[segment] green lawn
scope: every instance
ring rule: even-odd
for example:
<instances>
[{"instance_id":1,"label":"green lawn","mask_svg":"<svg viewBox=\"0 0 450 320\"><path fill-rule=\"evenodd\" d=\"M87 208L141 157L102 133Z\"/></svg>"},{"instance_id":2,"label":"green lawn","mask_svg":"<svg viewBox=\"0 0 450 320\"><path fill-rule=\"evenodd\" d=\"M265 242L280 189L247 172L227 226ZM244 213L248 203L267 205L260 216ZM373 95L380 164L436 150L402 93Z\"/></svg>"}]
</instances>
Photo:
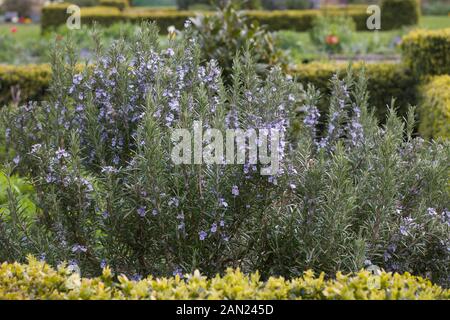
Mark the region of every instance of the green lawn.
<instances>
[{"instance_id":1,"label":"green lawn","mask_svg":"<svg viewBox=\"0 0 450 320\"><path fill-rule=\"evenodd\" d=\"M353 49L359 52L368 52L376 54L388 54L390 55L398 53L398 48L396 45L402 35L406 34L412 28L405 28L400 30L373 32L357 32L352 45ZM308 32L278 31L279 44L283 49L290 50L291 57L296 61L326 58L326 56L318 52L314 45L311 43ZM5 34L9 34L16 38L19 42L41 38L40 30L40 26L36 24L24 25L0 24L0 35ZM424 16L421 19L418 27L422 28L433 29L450 28L450 17L444 16ZM10 29L14 27L18 30L13 34ZM136 7L132 10L148 10Z\"/></svg>"},{"instance_id":2,"label":"green lawn","mask_svg":"<svg viewBox=\"0 0 450 320\"><path fill-rule=\"evenodd\" d=\"M437 29L450 28L450 17L446 16L422 16L421 19L419 23L419 27L421 28L432 29Z\"/></svg>"},{"instance_id":3,"label":"green lawn","mask_svg":"<svg viewBox=\"0 0 450 320\"><path fill-rule=\"evenodd\" d=\"M27 24L29 25L21 24L0 24L0 34L12 34L11 30L14 26L17 30L17 32L13 35L19 40L29 39L33 38L40 37L40 25L36 24Z\"/></svg>"}]
</instances>

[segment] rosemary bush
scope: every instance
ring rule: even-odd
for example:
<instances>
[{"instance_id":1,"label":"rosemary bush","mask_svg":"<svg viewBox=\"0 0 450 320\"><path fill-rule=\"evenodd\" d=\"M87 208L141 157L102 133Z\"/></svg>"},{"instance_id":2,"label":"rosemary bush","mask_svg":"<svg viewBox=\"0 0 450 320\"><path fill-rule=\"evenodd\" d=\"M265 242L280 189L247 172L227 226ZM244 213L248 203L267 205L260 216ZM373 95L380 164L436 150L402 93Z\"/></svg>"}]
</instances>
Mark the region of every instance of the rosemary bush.
<instances>
[{"instance_id":1,"label":"rosemary bush","mask_svg":"<svg viewBox=\"0 0 450 320\"><path fill-rule=\"evenodd\" d=\"M216 60L203 62L196 38L168 42L170 47L161 49L155 25L144 25L131 41L119 41L104 49L98 40L94 64L79 69L71 43L53 53L53 78L48 101L27 104L18 108L4 108L2 116L8 149L13 153L12 170L27 177L35 191L36 215L27 215L12 188L0 216L0 260L24 260L28 252L54 265L63 261L87 275L98 274L106 264L115 272L138 278L147 274L160 275L181 274L198 269L209 276L235 266L247 271L259 270L264 278L270 275L297 276L310 267L333 275L337 270L354 271L372 264L390 271L407 271L429 277L442 284L448 284L449 248L449 193L448 180L449 142L428 142L413 137L414 117L411 110L405 126L392 109L384 127L378 127L374 116L368 110L365 74L332 79L329 115L320 115L317 106L321 95L312 87L303 88L275 67L260 78L250 53L234 60L230 84L225 86ZM171 161L171 131L175 128L191 128L195 120L202 120L203 128L276 128L285 134L282 170L274 176L261 176L257 165L202 164L176 165Z\"/></svg>"}]
</instances>

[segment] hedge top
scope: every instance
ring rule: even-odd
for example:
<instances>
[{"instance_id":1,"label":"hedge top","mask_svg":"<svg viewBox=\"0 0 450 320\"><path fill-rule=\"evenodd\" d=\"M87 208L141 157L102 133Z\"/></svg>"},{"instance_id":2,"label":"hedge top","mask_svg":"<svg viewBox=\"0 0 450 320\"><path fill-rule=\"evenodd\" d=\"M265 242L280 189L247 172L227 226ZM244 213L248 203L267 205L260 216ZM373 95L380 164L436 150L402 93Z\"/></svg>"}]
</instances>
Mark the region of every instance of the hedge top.
<instances>
[{"instance_id":1,"label":"hedge top","mask_svg":"<svg viewBox=\"0 0 450 320\"><path fill-rule=\"evenodd\" d=\"M273 11L257 10L249 10L245 12L249 18L267 26L271 30L279 30L284 29L300 31L305 31L310 29L314 18L321 14L326 15L344 15L352 17L356 24L358 30L367 30L366 21L369 16L366 11L366 7L359 5L351 5L345 8L326 7L321 9L303 10L277 10ZM102 24L111 24L119 21L154 20L160 25L160 29L164 31L169 26L182 27L186 19L195 16L196 11L170 10L121 10L116 6L111 6L107 7L90 7L82 8L82 13L81 17L84 22L89 23L96 20ZM66 10L70 3L61 3L43 7L42 26L43 31L64 24L68 17ZM394 28L398 28L404 25L411 25L416 24L418 20L417 11L409 6L398 9L404 13L400 22L395 15L384 15L382 21L382 26L383 30L388 30ZM210 15L213 11L203 13Z\"/></svg>"},{"instance_id":2,"label":"hedge top","mask_svg":"<svg viewBox=\"0 0 450 320\"><path fill-rule=\"evenodd\" d=\"M443 29L433 30L421 29L417 29L412 31L403 37L403 42L412 42L423 41L433 39L445 39L449 41L450 41L450 28L447 28Z\"/></svg>"},{"instance_id":3,"label":"hedge top","mask_svg":"<svg viewBox=\"0 0 450 320\"><path fill-rule=\"evenodd\" d=\"M403 37L401 46L402 50L403 59L408 66L419 76L428 75L450 74L450 28L437 30L425 30L421 29L415 30Z\"/></svg>"},{"instance_id":4,"label":"hedge top","mask_svg":"<svg viewBox=\"0 0 450 320\"><path fill-rule=\"evenodd\" d=\"M182 299L227 299L232 300L255 299L370 299L382 300L411 299L450 299L450 291L433 284L428 280L405 273L404 275L380 272L376 275L364 270L354 274L345 275L338 272L335 278L327 280L322 272L318 277L310 270L305 272L303 276L292 280L287 280L281 277L271 277L266 281L261 280L258 272L248 275L243 274L239 269L228 269L224 275L211 278L204 277L197 271L184 277L158 278L149 277L140 281L132 281L122 274L115 280L109 268L104 268L102 276L95 278L81 278L79 274L71 272L67 267L61 266L56 270L45 263L29 257L29 264L3 263L0 267L0 299L149 299L153 300Z\"/></svg>"}]
</instances>

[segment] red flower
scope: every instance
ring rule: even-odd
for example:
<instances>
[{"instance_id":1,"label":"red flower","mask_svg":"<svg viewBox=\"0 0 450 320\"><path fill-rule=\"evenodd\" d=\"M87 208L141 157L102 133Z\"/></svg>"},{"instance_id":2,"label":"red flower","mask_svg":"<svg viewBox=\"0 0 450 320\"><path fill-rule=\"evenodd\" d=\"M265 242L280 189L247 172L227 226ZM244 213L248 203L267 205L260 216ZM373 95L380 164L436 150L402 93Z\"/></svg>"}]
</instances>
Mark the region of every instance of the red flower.
<instances>
[{"instance_id":1,"label":"red flower","mask_svg":"<svg viewBox=\"0 0 450 320\"><path fill-rule=\"evenodd\" d=\"M17 27L13 27L10 29L11 33L16 33L18 31Z\"/></svg>"},{"instance_id":2,"label":"red flower","mask_svg":"<svg viewBox=\"0 0 450 320\"><path fill-rule=\"evenodd\" d=\"M338 36L334 35L328 35L325 40L328 45L335 45L339 43L339 39Z\"/></svg>"}]
</instances>

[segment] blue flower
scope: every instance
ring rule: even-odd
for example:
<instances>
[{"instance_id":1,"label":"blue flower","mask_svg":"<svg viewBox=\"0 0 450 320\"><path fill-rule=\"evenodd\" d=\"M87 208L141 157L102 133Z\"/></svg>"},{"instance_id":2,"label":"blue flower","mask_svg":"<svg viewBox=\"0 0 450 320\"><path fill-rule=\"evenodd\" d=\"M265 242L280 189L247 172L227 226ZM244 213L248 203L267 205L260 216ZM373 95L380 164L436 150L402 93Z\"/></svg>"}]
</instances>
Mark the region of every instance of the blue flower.
<instances>
[{"instance_id":1,"label":"blue flower","mask_svg":"<svg viewBox=\"0 0 450 320\"><path fill-rule=\"evenodd\" d=\"M175 268L173 272L172 271L173 276L177 276L177 275L181 278L183 277L182 270L180 267L176 267L178 268Z\"/></svg>"},{"instance_id":2,"label":"blue flower","mask_svg":"<svg viewBox=\"0 0 450 320\"><path fill-rule=\"evenodd\" d=\"M138 216L139 215L141 217L145 217L146 215L146 207L144 206L137 209Z\"/></svg>"},{"instance_id":3,"label":"blue flower","mask_svg":"<svg viewBox=\"0 0 450 320\"><path fill-rule=\"evenodd\" d=\"M83 253L87 252L87 248L84 246L77 244L75 244L72 248L72 252L77 253Z\"/></svg>"},{"instance_id":4,"label":"blue flower","mask_svg":"<svg viewBox=\"0 0 450 320\"><path fill-rule=\"evenodd\" d=\"M204 231L200 231L199 234L199 238L201 241L205 240L206 236L207 238L207 233Z\"/></svg>"},{"instance_id":5,"label":"blue flower","mask_svg":"<svg viewBox=\"0 0 450 320\"><path fill-rule=\"evenodd\" d=\"M219 206L222 207L226 208L228 207L228 203L226 202L224 198L219 198Z\"/></svg>"},{"instance_id":6,"label":"blue flower","mask_svg":"<svg viewBox=\"0 0 450 320\"><path fill-rule=\"evenodd\" d=\"M17 165L19 164L21 158L18 154L13 160L14 164Z\"/></svg>"},{"instance_id":7,"label":"blue flower","mask_svg":"<svg viewBox=\"0 0 450 320\"><path fill-rule=\"evenodd\" d=\"M437 214L436 210L435 208L431 208L431 207L427 209L428 214L432 216L436 216Z\"/></svg>"}]
</instances>

